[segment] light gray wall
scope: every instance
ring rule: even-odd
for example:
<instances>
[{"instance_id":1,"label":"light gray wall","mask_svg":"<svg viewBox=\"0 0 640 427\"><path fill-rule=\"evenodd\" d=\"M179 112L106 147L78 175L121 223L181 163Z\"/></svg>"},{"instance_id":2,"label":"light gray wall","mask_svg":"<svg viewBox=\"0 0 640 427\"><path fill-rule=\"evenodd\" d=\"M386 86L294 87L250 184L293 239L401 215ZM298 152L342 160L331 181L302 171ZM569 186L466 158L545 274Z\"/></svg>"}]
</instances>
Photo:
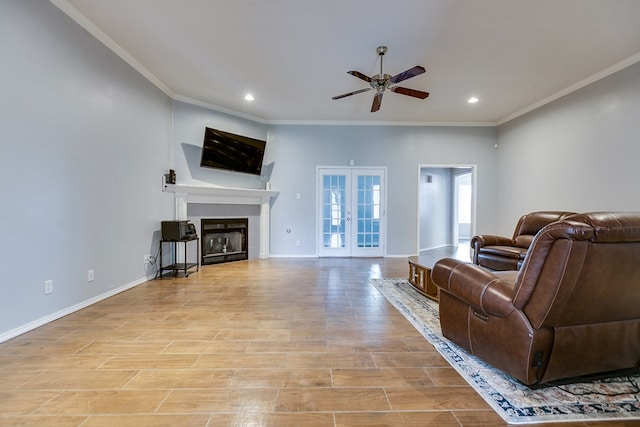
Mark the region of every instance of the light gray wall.
<instances>
[{"instance_id":1,"label":"light gray wall","mask_svg":"<svg viewBox=\"0 0 640 427\"><path fill-rule=\"evenodd\" d=\"M0 253L2 269L0 308L0 341L104 295L145 280L149 276L143 265L143 255L156 253L160 218L172 212L172 199L161 192L160 177L169 165L171 106L169 98L48 2L32 0L3 0L0 4L0 180L2 242ZM44 280L53 280L53 294L44 295ZM95 282L87 283L88 269L95 270Z\"/></svg>"},{"instance_id":2,"label":"light gray wall","mask_svg":"<svg viewBox=\"0 0 640 427\"><path fill-rule=\"evenodd\" d=\"M420 164L438 165L465 164L477 164L478 178L478 208L477 221L479 229L494 227L495 189L497 177L495 173L495 129L479 127L351 126L312 126L272 125L270 129L266 161L274 163L271 179L272 188L281 192L273 204L271 221L271 255L284 255L307 256L316 254L316 166L347 166L352 159L356 166L387 166L387 256L415 255L418 247L417 223L418 219L418 177ZM300 247L295 247L295 240L300 240ZM302 197L296 199L298 192Z\"/></svg>"},{"instance_id":3,"label":"light gray wall","mask_svg":"<svg viewBox=\"0 0 640 427\"><path fill-rule=\"evenodd\" d=\"M495 129L487 127L350 126L346 125L266 125L216 111L179 102L174 102L173 162L177 175L177 182L185 184L210 184L233 187L263 188L265 180L270 180L273 189L281 193L271 202L271 256L316 256L316 166L348 166L351 159L357 166L388 166L387 209L387 255L400 256L415 254L417 250L418 176L420 164L473 164L478 166L478 227L493 227L495 199ZM264 162L264 174L262 178L249 175L199 167L203 133L206 126L212 127L251 137L267 140ZM210 214L200 211L199 216L188 216L195 223L203 216L214 216L214 206ZM295 246L295 241L300 241L300 247Z\"/></svg>"},{"instance_id":4,"label":"light gray wall","mask_svg":"<svg viewBox=\"0 0 640 427\"><path fill-rule=\"evenodd\" d=\"M633 172L637 170L640 157L640 62L500 127L498 132L497 169L497 228L489 231L511 236L518 217L527 212L537 210L564 210L580 212L586 211L617 210L640 211L640 200L638 196L638 179Z\"/></svg>"},{"instance_id":5,"label":"light gray wall","mask_svg":"<svg viewBox=\"0 0 640 427\"><path fill-rule=\"evenodd\" d=\"M177 101L173 101L173 134L172 163L177 175L176 183L181 184L197 185L212 184L226 187L245 188L264 188L264 179L253 175L200 167L200 159L205 127L213 128L253 138L264 140L268 140L268 130L266 125L250 120L209 109ZM263 165L263 171L266 175L270 169L265 158Z\"/></svg>"}]
</instances>

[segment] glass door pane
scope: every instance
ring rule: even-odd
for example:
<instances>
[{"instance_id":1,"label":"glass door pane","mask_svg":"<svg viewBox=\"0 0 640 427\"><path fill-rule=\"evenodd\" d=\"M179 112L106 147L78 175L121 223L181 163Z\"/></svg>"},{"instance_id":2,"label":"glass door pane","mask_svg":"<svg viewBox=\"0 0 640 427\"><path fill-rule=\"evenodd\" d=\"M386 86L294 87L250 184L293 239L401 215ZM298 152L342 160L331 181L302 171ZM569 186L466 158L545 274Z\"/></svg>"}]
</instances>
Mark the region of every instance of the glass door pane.
<instances>
[{"instance_id":1,"label":"glass door pane","mask_svg":"<svg viewBox=\"0 0 640 427\"><path fill-rule=\"evenodd\" d=\"M358 247L379 247L380 193L380 180L378 176L358 176L358 207L357 205L358 214L357 243Z\"/></svg>"},{"instance_id":2,"label":"glass door pane","mask_svg":"<svg viewBox=\"0 0 640 427\"><path fill-rule=\"evenodd\" d=\"M338 170L327 170L320 173L321 191L320 246L320 256L348 256L349 251L350 231L349 191L350 175L348 171Z\"/></svg>"},{"instance_id":3,"label":"glass door pane","mask_svg":"<svg viewBox=\"0 0 640 427\"><path fill-rule=\"evenodd\" d=\"M345 200L346 193L345 184L346 177L335 175L333 176L324 176L324 190L325 196L323 200L324 223L323 230L323 242L324 247L335 248L343 248L345 245Z\"/></svg>"},{"instance_id":4,"label":"glass door pane","mask_svg":"<svg viewBox=\"0 0 640 427\"><path fill-rule=\"evenodd\" d=\"M356 226L354 232L354 240L355 244L352 251L352 256L384 256L381 237L383 176L384 171L380 170L353 170L354 193L357 194L354 210L356 214L354 219Z\"/></svg>"}]
</instances>

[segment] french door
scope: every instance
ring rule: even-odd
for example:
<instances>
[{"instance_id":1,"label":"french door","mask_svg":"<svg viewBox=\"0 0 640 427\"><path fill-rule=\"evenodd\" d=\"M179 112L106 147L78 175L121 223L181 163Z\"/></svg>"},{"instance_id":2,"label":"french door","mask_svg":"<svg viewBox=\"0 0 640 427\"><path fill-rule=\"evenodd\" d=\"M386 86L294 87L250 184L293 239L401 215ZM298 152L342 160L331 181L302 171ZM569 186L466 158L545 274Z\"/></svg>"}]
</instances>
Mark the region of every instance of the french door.
<instances>
[{"instance_id":1,"label":"french door","mask_svg":"<svg viewBox=\"0 0 640 427\"><path fill-rule=\"evenodd\" d=\"M385 228L385 180L386 172L384 168L337 168L323 167L318 169L318 255L322 257L375 257L384 256Z\"/></svg>"}]
</instances>

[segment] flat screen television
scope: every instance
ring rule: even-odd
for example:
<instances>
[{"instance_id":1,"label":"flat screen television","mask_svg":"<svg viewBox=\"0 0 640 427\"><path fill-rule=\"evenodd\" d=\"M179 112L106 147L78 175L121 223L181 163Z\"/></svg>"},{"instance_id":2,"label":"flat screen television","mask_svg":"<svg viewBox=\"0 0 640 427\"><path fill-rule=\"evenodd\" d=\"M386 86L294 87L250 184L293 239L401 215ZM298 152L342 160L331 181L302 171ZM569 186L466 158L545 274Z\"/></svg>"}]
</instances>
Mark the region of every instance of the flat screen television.
<instances>
[{"instance_id":1,"label":"flat screen television","mask_svg":"<svg viewBox=\"0 0 640 427\"><path fill-rule=\"evenodd\" d=\"M261 174L263 160L266 141L247 137L219 130L206 127L205 129L200 166L256 175Z\"/></svg>"}]
</instances>

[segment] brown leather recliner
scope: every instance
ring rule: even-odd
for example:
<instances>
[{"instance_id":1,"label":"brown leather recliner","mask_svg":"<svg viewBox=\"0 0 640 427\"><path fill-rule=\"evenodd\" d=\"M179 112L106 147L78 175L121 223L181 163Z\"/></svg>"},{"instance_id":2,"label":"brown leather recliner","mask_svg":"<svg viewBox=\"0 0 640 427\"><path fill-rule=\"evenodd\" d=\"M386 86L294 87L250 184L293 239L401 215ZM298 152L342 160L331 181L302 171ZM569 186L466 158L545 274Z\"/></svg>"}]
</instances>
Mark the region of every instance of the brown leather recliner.
<instances>
[{"instance_id":1,"label":"brown leather recliner","mask_svg":"<svg viewBox=\"0 0 640 427\"><path fill-rule=\"evenodd\" d=\"M552 211L539 211L523 215L518 221L512 238L494 235L478 235L471 238L471 248L473 252L473 263L498 271L511 270L519 270L523 262L534 236L545 226L574 214L574 212Z\"/></svg>"},{"instance_id":2,"label":"brown leather recliner","mask_svg":"<svg viewBox=\"0 0 640 427\"><path fill-rule=\"evenodd\" d=\"M578 214L544 227L535 237L520 271L493 272L479 266L450 258L439 260L432 270L432 280L440 289L439 312L443 335L469 352L528 385L540 384L562 379L640 367L640 213L603 213Z\"/></svg>"}]
</instances>

